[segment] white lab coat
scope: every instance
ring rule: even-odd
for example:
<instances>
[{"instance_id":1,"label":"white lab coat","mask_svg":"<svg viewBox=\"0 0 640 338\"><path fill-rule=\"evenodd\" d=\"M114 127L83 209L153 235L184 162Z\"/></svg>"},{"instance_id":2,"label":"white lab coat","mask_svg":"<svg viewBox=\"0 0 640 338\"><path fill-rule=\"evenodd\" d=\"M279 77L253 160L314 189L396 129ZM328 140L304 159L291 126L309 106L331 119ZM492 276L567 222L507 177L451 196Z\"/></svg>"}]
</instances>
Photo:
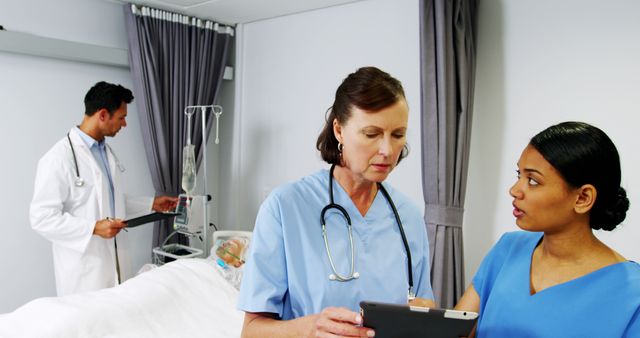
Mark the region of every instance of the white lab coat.
<instances>
[{"instance_id":1,"label":"white lab coat","mask_svg":"<svg viewBox=\"0 0 640 338\"><path fill-rule=\"evenodd\" d=\"M92 234L96 221L108 217L110 209L108 178L104 177L103 173L91 152L74 127L69 134L75 150L80 177L84 179L84 186L78 188L75 184L76 174L72 152L66 136L58 142L39 160L34 187L34 193L30 209L30 221L33 229L52 242L57 295L65 295L115 286L117 279L114 244L113 239L106 239ZM153 198L125 198L119 182L120 171L112 153L107 148L107 155L114 186L115 217L125 219L127 215L132 215L150 211Z\"/></svg>"}]
</instances>

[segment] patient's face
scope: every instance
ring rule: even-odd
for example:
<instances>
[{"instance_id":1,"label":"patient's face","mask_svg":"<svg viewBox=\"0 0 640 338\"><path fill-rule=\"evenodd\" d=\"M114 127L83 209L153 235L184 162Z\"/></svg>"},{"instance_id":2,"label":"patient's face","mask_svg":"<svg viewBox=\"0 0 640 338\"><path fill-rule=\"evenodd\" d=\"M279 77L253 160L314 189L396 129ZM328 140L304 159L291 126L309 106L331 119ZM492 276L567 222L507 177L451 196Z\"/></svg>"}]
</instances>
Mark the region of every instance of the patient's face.
<instances>
[{"instance_id":1,"label":"patient's face","mask_svg":"<svg viewBox=\"0 0 640 338\"><path fill-rule=\"evenodd\" d=\"M245 242L239 239L231 239L224 242L220 245L216 251L217 256L223 260L226 263L235 267L240 267L245 262L242 258L246 246Z\"/></svg>"},{"instance_id":2,"label":"patient's face","mask_svg":"<svg viewBox=\"0 0 640 338\"><path fill-rule=\"evenodd\" d=\"M532 146L527 146L522 153L518 163L519 177L508 193L513 197L514 209L513 213L516 218L517 225L524 230L552 232L562 230L576 221L577 216L574 210L575 203L578 197L579 190L569 186L557 170Z\"/></svg>"}]
</instances>

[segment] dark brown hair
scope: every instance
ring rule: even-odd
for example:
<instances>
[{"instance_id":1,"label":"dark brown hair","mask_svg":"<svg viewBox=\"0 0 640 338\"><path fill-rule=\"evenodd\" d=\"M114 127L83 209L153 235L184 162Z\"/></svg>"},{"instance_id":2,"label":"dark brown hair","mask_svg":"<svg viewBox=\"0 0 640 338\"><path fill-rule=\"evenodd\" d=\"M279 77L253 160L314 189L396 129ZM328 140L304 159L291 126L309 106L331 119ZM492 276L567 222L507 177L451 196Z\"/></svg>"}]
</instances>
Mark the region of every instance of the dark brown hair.
<instances>
[{"instance_id":1,"label":"dark brown hair","mask_svg":"<svg viewBox=\"0 0 640 338\"><path fill-rule=\"evenodd\" d=\"M344 125L351 117L353 107L370 112L376 112L388 107L405 98L404 91L400 82L389 74L375 67L363 67L348 75L337 89L332 107L327 111L325 125L316 142L316 147L320 152L323 160L330 164L341 164L338 142L333 132L333 121L337 120L339 124ZM408 154L408 149L405 145L398 162Z\"/></svg>"},{"instance_id":2,"label":"dark brown hair","mask_svg":"<svg viewBox=\"0 0 640 338\"><path fill-rule=\"evenodd\" d=\"M134 98L130 90L120 85L113 84L103 81L102 81L95 84L86 94L84 99L85 107L85 113L87 116L91 116L97 111L104 108L108 110L109 116L113 116L114 112L124 103L128 104L132 102Z\"/></svg>"}]
</instances>

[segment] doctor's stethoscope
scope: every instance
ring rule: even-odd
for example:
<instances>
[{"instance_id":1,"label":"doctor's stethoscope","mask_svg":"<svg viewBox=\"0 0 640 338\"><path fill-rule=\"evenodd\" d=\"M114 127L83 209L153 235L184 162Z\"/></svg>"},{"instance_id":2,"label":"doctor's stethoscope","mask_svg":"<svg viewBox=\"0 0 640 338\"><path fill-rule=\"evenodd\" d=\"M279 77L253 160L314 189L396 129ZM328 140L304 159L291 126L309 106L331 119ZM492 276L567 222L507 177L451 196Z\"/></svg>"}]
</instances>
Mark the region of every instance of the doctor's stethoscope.
<instances>
[{"instance_id":1,"label":"doctor's stethoscope","mask_svg":"<svg viewBox=\"0 0 640 338\"><path fill-rule=\"evenodd\" d=\"M329 276L329 280L344 282L359 278L360 274L355 271L355 252L353 244L352 226L350 217L347 211L341 205L334 203L333 194L333 173L335 168L335 164L331 166L329 177L329 191L330 203L323 208L321 212L321 218L322 234L324 241L327 255L333 272ZM351 266L349 275L344 276L337 272L332 257L329 246L325 221L325 213L331 209L337 209L343 215L347 222L347 227L349 236L351 255ZM413 290L411 252L404 231L403 226L396 208L389 194L381 183L377 183L377 186L389 204L394 214L401 236L407 256L407 268L409 289L408 290L408 299L412 301L415 297Z\"/></svg>"},{"instance_id":2,"label":"doctor's stethoscope","mask_svg":"<svg viewBox=\"0 0 640 338\"><path fill-rule=\"evenodd\" d=\"M73 144L70 138L69 133L67 133L67 137L71 150L73 157L74 165L75 167L76 177L74 181L74 185L78 187L84 187L85 181L79 174L79 170L78 163L76 155ZM111 147L107 144L105 144L111 153L115 160L117 166L121 173L126 170L117 157Z\"/></svg>"}]
</instances>

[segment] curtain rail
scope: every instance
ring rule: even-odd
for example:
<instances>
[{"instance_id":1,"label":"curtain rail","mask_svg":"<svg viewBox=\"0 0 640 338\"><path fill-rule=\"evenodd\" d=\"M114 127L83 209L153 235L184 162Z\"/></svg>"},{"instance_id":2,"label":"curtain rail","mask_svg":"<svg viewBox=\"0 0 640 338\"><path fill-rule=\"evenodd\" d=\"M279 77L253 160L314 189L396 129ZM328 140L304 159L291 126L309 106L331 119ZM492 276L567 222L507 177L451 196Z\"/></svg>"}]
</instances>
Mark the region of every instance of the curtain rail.
<instances>
[{"instance_id":1,"label":"curtain rail","mask_svg":"<svg viewBox=\"0 0 640 338\"><path fill-rule=\"evenodd\" d=\"M210 29L222 34L229 34L234 37L234 30L231 26L220 24L210 20L206 20L176 13L144 6L139 6L131 3L131 9L133 14L141 16L147 16L158 19L195 26L199 28Z\"/></svg>"}]
</instances>

